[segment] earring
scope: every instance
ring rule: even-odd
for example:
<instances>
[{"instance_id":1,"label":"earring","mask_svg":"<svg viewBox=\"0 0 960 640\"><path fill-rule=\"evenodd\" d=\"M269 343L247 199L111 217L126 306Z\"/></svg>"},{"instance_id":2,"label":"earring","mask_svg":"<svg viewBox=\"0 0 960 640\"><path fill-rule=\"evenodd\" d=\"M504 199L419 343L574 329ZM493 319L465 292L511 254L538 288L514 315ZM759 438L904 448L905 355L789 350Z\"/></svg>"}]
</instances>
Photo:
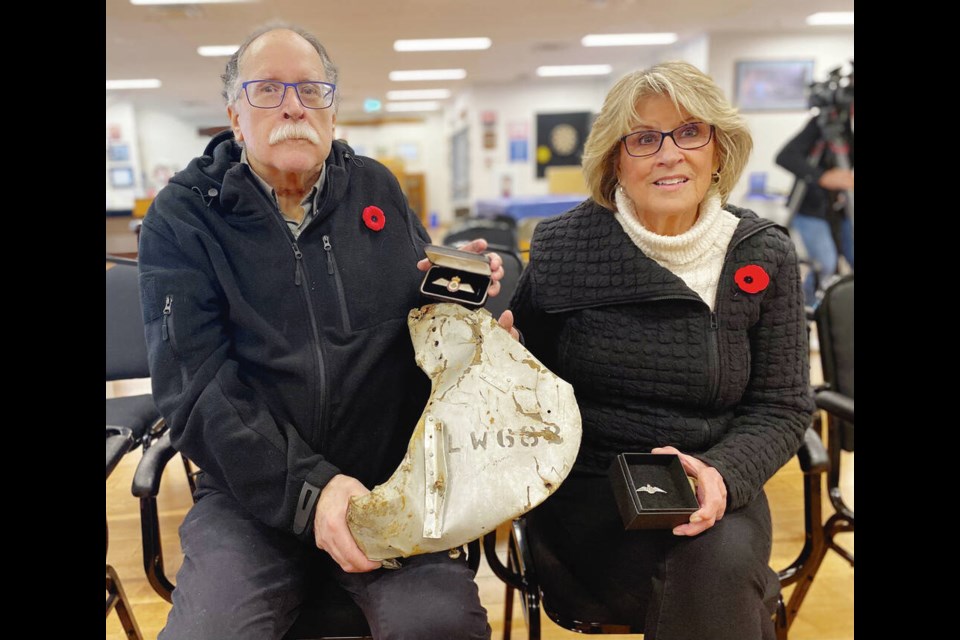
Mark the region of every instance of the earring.
<instances>
[{"instance_id":1,"label":"earring","mask_svg":"<svg viewBox=\"0 0 960 640\"><path fill-rule=\"evenodd\" d=\"M719 183L719 182L721 178L721 174L719 170L716 170L712 175L712 183L715 184Z\"/></svg>"},{"instance_id":2,"label":"earring","mask_svg":"<svg viewBox=\"0 0 960 640\"><path fill-rule=\"evenodd\" d=\"M617 189L622 195L626 196L626 193L622 185L618 182L617 185Z\"/></svg>"}]
</instances>

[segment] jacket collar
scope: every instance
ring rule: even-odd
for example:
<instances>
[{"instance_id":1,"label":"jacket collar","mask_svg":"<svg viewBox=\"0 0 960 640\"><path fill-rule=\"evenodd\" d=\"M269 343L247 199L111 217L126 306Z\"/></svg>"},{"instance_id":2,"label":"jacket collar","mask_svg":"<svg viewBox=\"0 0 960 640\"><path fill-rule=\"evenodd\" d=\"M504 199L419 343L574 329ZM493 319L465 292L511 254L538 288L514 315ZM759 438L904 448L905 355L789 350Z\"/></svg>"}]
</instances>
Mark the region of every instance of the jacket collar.
<instances>
[{"instance_id":1,"label":"jacket collar","mask_svg":"<svg viewBox=\"0 0 960 640\"><path fill-rule=\"evenodd\" d=\"M234 138L233 132L228 129L214 136L208 144L202 156L194 160L171 180L196 192L206 205L220 211L222 215L261 217L271 213L276 206L258 187L249 166L240 162L241 148ZM352 166L364 166L346 142L334 140L325 164L326 179L316 212L316 219L322 219L331 213L347 192Z\"/></svg>"}]
</instances>

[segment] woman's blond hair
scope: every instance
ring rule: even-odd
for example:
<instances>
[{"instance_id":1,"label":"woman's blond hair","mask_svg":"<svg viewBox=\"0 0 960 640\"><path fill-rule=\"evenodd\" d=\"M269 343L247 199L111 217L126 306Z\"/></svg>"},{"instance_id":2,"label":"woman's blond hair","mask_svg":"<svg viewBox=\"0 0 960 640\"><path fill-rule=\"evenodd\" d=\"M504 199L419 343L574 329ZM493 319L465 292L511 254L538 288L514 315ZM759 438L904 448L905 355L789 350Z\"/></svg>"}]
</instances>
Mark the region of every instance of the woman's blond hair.
<instances>
[{"instance_id":1,"label":"woman's blond hair","mask_svg":"<svg viewBox=\"0 0 960 640\"><path fill-rule=\"evenodd\" d=\"M638 108L645 99L657 96L668 96L677 108L686 110L693 118L714 126L719 160L720 179L710 189L720 194L723 205L740 178L753 146L752 138L742 116L727 100L713 79L688 62L670 60L647 69L632 72L617 82L607 94L602 108L593 125L585 145L582 163L582 169L593 199L607 208L616 209L614 192L618 184L616 165L621 138L630 132L639 121Z\"/></svg>"}]
</instances>

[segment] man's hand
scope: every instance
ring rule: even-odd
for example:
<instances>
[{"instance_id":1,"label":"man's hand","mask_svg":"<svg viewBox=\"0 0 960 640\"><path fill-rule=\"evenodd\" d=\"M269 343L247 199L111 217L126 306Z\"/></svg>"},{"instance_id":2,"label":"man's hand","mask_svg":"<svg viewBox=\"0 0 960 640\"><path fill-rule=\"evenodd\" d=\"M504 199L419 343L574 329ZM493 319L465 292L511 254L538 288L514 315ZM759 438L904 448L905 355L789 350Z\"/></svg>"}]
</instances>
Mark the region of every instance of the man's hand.
<instances>
[{"instance_id":1,"label":"man's hand","mask_svg":"<svg viewBox=\"0 0 960 640\"><path fill-rule=\"evenodd\" d=\"M854 190L854 174L853 170L838 168L832 168L825 171L821 176L818 182L822 188L835 191Z\"/></svg>"},{"instance_id":2,"label":"man's hand","mask_svg":"<svg viewBox=\"0 0 960 640\"><path fill-rule=\"evenodd\" d=\"M503 262L500 256L494 252L486 254L489 258L489 263L491 271L491 283L488 287L488 296L492 297L498 295L500 291L500 281L504 276ZM474 253L480 254L484 252L488 245L486 239L476 239L460 247L459 250ZM432 264L426 257L417 263L417 268L422 271L426 272L431 268Z\"/></svg>"},{"instance_id":3,"label":"man's hand","mask_svg":"<svg viewBox=\"0 0 960 640\"><path fill-rule=\"evenodd\" d=\"M329 554L346 573L368 572L381 567L381 563L369 560L358 547L348 527L346 519L347 506L351 497L364 495L370 492L357 479L339 473L332 478L322 490L317 501L314 522L314 533L316 546Z\"/></svg>"},{"instance_id":4,"label":"man's hand","mask_svg":"<svg viewBox=\"0 0 960 640\"><path fill-rule=\"evenodd\" d=\"M701 507L690 516L689 523L680 525L673 529L674 534L680 536L695 536L712 527L717 521L721 520L725 512L727 501L727 492L724 480L717 470L696 458L683 453L672 446L653 448L651 454L674 454L678 455L686 474L696 480L696 496Z\"/></svg>"}]
</instances>

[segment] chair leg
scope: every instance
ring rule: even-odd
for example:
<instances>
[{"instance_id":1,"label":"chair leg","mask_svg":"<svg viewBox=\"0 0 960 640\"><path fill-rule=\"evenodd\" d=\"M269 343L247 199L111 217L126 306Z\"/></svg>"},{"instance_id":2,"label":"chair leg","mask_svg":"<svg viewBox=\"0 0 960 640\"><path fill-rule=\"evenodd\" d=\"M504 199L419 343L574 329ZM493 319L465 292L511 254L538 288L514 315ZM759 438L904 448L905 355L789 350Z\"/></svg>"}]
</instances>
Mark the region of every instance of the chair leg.
<instances>
[{"instance_id":1,"label":"chair leg","mask_svg":"<svg viewBox=\"0 0 960 640\"><path fill-rule=\"evenodd\" d=\"M141 521L141 531L144 568L148 581L155 591L166 601L172 603L172 592L175 586L167 579L164 568L159 519L155 497L144 497L140 499Z\"/></svg>"},{"instance_id":2,"label":"chair leg","mask_svg":"<svg viewBox=\"0 0 960 640\"><path fill-rule=\"evenodd\" d=\"M200 471L194 469L192 464L188 458L181 453L181 458L183 463L191 494L191 496L194 496L194 501L196 501L197 483L197 478L199 475Z\"/></svg>"},{"instance_id":3,"label":"chair leg","mask_svg":"<svg viewBox=\"0 0 960 640\"><path fill-rule=\"evenodd\" d=\"M132 609L118 577L115 571L110 565L106 565L106 589L107 593L106 604L106 613L108 617L111 610L115 608L127 638L131 640L143 640L143 636L133 615Z\"/></svg>"},{"instance_id":4,"label":"chair leg","mask_svg":"<svg viewBox=\"0 0 960 640\"><path fill-rule=\"evenodd\" d=\"M512 585L506 583L505 588L505 594L504 617L503 640L510 640L512 629L512 617L513 607L514 589ZM508 552L507 557L507 567L508 571L515 571L512 555Z\"/></svg>"},{"instance_id":5,"label":"chair leg","mask_svg":"<svg viewBox=\"0 0 960 640\"><path fill-rule=\"evenodd\" d=\"M789 624L787 613L783 598L781 593L778 598L775 620L775 628L776 640L787 640L788 636Z\"/></svg>"},{"instance_id":6,"label":"chair leg","mask_svg":"<svg viewBox=\"0 0 960 640\"><path fill-rule=\"evenodd\" d=\"M797 583L786 606L784 618L786 630L791 626L810 587L828 549L822 518L822 474L818 472L804 472L805 532L804 546L796 560L789 567L778 573L782 587Z\"/></svg>"}]
</instances>

